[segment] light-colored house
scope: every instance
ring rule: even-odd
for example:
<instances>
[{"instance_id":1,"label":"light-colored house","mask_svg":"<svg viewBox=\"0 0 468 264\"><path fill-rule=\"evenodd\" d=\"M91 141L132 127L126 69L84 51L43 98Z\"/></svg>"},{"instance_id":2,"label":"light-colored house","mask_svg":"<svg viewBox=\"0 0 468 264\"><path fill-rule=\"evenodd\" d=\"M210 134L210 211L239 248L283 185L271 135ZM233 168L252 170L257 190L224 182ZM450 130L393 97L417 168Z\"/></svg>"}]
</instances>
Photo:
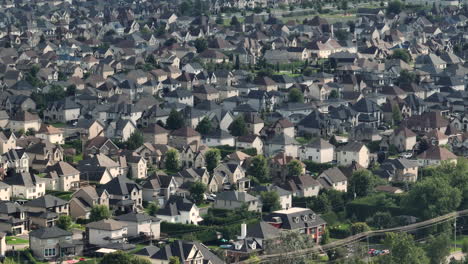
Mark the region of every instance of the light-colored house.
<instances>
[{"instance_id":1,"label":"light-colored house","mask_svg":"<svg viewBox=\"0 0 468 264\"><path fill-rule=\"evenodd\" d=\"M200 216L199 208L193 203L184 197L175 195L172 195L165 204L164 207L160 208L156 214L157 217L164 221L172 223L176 223L193 224L197 225L199 222L203 220Z\"/></svg>"},{"instance_id":2,"label":"light-colored house","mask_svg":"<svg viewBox=\"0 0 468 264\"><path fill-rule=\"evenodd\" d=\"M61 161L54 165L46 168L46 176L43 178L46 179L46 190L62 191L66 192L77 189L79 188L80 180L80 172L68 163Z\"/></svg>"},{"instance_id":3,"label":"light-colored house","mask_svg":"<svg viewBox=\"0 0 468 264\"><path fill-rule=\"evenodd\" d=\"M379 169L377 172L378 175L384 178L387 176L389 181L402 182L417 182L419 163L415 160L410 160L403 158L398 159L390 159L386 160L381 164Z\"/></svg>"},{"instance_id":4,"label":"light-colored house","mask_svg":"<svg viewBox=\"0 0 468 264\"><path fill-rule=\"evenodd\" d=\"M347 192L347 188L348 180L344 173L338 168L337 167L333 167L324 171L319 175L318 180L319 182L322 186L323 187L327 189L333 189L338 191Z\"/></svg>"},{"instance_id":5,"label":"light-colored house","mask_svg":"<svg viewBox=\"0 0 468 264\"><path fill-rule=\"evenodd\" d=\"M413 149L416 144L416 134L405 126L402 126L397 129L395 129L390 139L390 143L394 145L398 150L399 151L403 152L404 151L409 151Z\"/></svg>"},{"instance_id":6,"label":"light-colored house","mask_svg":"<svg viewBox=\"0 0 468 264\"><path fill-rule=\"evenodd\" d=\"M334 160L334 146L321 138L313 141L299 148L299 158L302 160L307 160L312 161L318 163L326 163L330 162Z\"/></svg>"},{"instance_id":7,"label":"light-colored house","mask_svg":"<svg viewBox=\"0 0 468 264\"><path fill-rule=\"evenodd\" d=\"M85 135L88 140L91 139L95 138L100 135L103 136L103 132L105 128L105 127L99 120L79 119L76 126L79 130L81 135Z\"/></svg>"},{"instance_id":8,"label":"light-colored house","mask_svg":"<svg viewBox=\"0 0 468 264\"><path fill-rule=\"evenodd\" d=\"M115 219L120 222L127 226L127 232L128 236L135 237L139 236L143 234L154 239L159 239L160 235L160 224L161 220L155 217L150 216L146 214L140 213L136 213L132 212L127 214L117 216Z\"/></svg>"},{"instance_id":9,"label":"light-colored house","mask_svg":"<svg viewBox=\"0 0 468 264\"><path fill-rule=\"evenodd\" d=\"M97 189L98 194L106 190L109 194L109 206L114 210L121 213L126 213L131 212L138 211L143 209L142 204L142 187L138 184L126 177L122 175L114 178L107 183L102 185Z\"/></svg>"},{"instance_id":10,"label":"light-colored house","mask_svg":"<svg viewBox=\"0 0 468 264\"><path fill-rule=\"evenodd\" d=\"M26 233L29 229L29 219L25 210L22 206L15 202L5 201L0 201L0 231L8 234L17 235Z\"/></svg>"},{"instance_id":11,"label":"light-colored house","mask_svg":"<svg viewBox=\"0 0 468 264\"><path fill-rule=\"evenodd\" d=\"M42 124L40 128L37 132L35 136L44 140L46 140L53 144L64 144L64 137L63 132L62 130L57 128L50 125L48 125Z\"/></svg>"},{"instance_id":12,"label":"light-colored house","mask_svg":"<svg viewBox=\"0 0 468 264\"><path fill-rule=\"evenodd\" d=\"M280 152L284 152L287 156L289 156L297 158L298 156L298 151L299 143L293 138L285 134L280 134L268 139L267 139L265 143L264 144L264 153L268 155L272 156Z\"/></svg>"},{"instance_id":13,"label":"light-colored house","mask_svg":"<svg viewBox=\"0 0 468 264\"><path fill-rule=\"evenodd\" d=\"M254 135L249 135L245 136L242 136L237 138L236 143L236 148L239 149L246 149L255 148L257 152L258 155L263 154L263 150L264 146L262 139L258 136Z\"/></svg>"},{"instance_id":14,"label":"light-colored house","mask_svg":"<svg viewBox=\"0 0 468 264\"><path fill-rule=\"evenodd\" d=\"M227 209L232 210L240 208L245 204L247 205L249 211L261 212L261 204L258 198L247 193L248 192L230 191L226 191L224 192L218 193L213 204L213 208L222 209Z\"/></svg>"},{"instance_id":15,"label":"light-colored house","mask_svg":"<svg viewBox=\"0 0 468 264\"><path fill-rule=\"evenodd\" d=\"M168 144L169 131L162 127L157 124L153 123L155 124L151 124L147 127L141 130L143 134L144 140L145 142L149 142L155 144Z\"/></svg>"},{"instance_id":16,"label":"light-colored house","mask_svg":"<svg viewBox=\"0 0 468 264\"><path fill-rule=\"evenodd\" d=\"M141 156L129 155L130 156L126 156L126 161L130 168L129 172L131 176L131 178L143 179L147 177L147 161L142 157Z\"/></svg>"},{"instance_id":17,"label":"light-colored house","mask_svg":"<svg viewBox=\"0 0 468 264\"><path fill-rule=\"evenodd\" d=\"M97 245L106 245L116 243L124 243L127 241L128 233L128 229L126 224L122 222L111 219L105 219L99 221L90 223L86 225L86 236L88 244Z\"/></svg>"},{"instance_id":18,"label":"light-colored house","mask_svg":"<svg viewBox=\"0 0 468 264\"><path fill-rule=\"evenodd\" d=\"M181 148L187 145L189 145L193 143L201 143L201 135L191 127L186 126L179 129L175 130L170 134L169 145L170 145L176 148Z\"/></svg>"},{"instance_id":19,"label":"light-colored house","mask_svg":"<svg viewBox=\"0 0 468 264\"><path fill-rule=\"evenodd\" d=\"M9 185L3 182L0 182L0 200L5 201L9 201L11 197L12 191L12 187Z\"/></svg>"},{"instance_id":20,"label":"light-colored house","mask_svg":"<svg viewBox=\"0 0 468 264\"><path fill-rule=\"evenodd\" d=\"M431 147L416 157L417 160L419 165L422 166L440 165L442 161L444 161L451 162L456 164L457 162L457 156L447 149L443 147L437 146L431 146Z\"/></svg>"},{"instance_id":21,"label":"light-colored house","mask_svg":"<svg viewBox=\"0 0 468 264\"><path fill-rule=\"evenodd\" d=\"M83 249L83 244L78 243L74 243L72 236L74 236L72 232L64 230L56 226L52 226L38 229L30 232L29 235L29 247L32 251L33 255L36 259L45 260L53 260L58 257L73 256L77 256L82 255Z\"/></svg>"},{"instance_id":22,"label":"light-colored house","mask_svg":"<svg viewBox=\"0 0 468 264\"><path fill-rule=\"evenodd\" d=\"M369 167L370 160L369 153L369 149L363 144L359 142L350 142L345 145L341 147L336 150L336 159L338 164L346 166L352 164L353 161L357 162L360 165L365 168Z\"/></svg>"},{"instance_id":23,"label":"light-colored house","mask_svg":"<svg viewBox=\"0 0 468 264\"><path fill-rule=\"evenodd\" d=\"M43 196L45 193L45 183L43 179L39 177L28 172L23 172L19 173L14 173L11 175L4 178L3 182L11 186L11 196L20 198L29 199L34 199Z\"/></svg>"},{"instance_id":24,"label":"light-colored house","mask_svg":"<svg viewBox=\"0 0 468 264\"><path fill-rule=\"evenodd\" d=\"M17 139L14 133L10 133L9 135L4 132L0 132L0 155L5 153L10 150L16 148L16 141Z\"/></svg>"},{"instance_id":25,"label":"light-colored house","mask_svg":"<svg viewBox=\"0 0 468 264\"><path fill-rule=\"evenodd\" d=\"M26 131L30 130L37 131L40 129L41 124L41 120L37 114L33 114L28 112L20 111L21 112L16 112L10 119L8 126L11 130L15 131Z\"/></svg>"}]
</instances>

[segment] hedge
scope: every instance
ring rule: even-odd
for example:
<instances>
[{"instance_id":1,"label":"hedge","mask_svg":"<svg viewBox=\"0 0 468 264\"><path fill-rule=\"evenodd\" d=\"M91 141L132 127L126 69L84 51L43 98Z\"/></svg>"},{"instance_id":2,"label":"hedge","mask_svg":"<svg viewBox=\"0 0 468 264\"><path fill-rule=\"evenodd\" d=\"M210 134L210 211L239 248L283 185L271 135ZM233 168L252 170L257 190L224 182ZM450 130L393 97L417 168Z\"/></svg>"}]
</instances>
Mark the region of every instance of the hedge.
<instances>
[{"instance_id":1,"label":"hedge","mask_svg":"<svg viewBox=\"0 0 468 264\"><path fill-rule=\"evenodd\" d=\"M346 206L347 217L355 217L359 221L364 221L368 218L373 216L376 212L388 211L392 216L405 215L409 213L410 216L412 212L408 212L403 208L398 206L398 199L394 200L394 196L389 195L380 193L357 199L348 203Z\"/></svg>"}]
</instances>

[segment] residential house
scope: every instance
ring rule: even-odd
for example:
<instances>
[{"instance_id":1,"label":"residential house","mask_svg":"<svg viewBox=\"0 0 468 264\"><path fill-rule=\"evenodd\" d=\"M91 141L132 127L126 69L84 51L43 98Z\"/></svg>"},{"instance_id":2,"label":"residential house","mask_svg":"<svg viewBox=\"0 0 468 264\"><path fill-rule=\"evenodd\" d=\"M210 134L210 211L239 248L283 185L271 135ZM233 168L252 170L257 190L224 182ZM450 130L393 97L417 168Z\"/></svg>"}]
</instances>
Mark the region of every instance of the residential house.
<instances>
[{"instance_id":1,"label":"residential house","mask_svg":"<svg viewBox=\"0 0 468 264\"><path fill-rule=\"evenodd\" d=\"M44 117L45 121L60 122L66 123L76 121L80 118L81 106L72 100L73 99L69 97L55 102L48 105L44 111Z\"/></svg>"},{"instance_id":2,"label":"residential house","mask_svg":"<svg viewBox=\"0 0 468 264\"><path fill-rule=\"evenodd\" d=\"M127 226L127 235L131 237L137 237L143 235L152 239L160 239L160 224L161 220L155 217L150 216L146 214L132 212L127 214L117 216L115 219L120 222Z\"/></svg>"},{"instance_id":3,"label":"residential house","mask_svg":"<svg viewBox=\"0 0 468 264\"><path fill-rule=\"evenodd\" d=\"M320 183L311 176L309 175L301 175L303 176L295 177L287 179L285 183L280 186L286 190L291 192L295 197L314 197L318 196L319 192L322 187Z\"/></svg>"},{"instance_id":4,"label":"residential house","mask_svg":"<svg viewBox=\"0 0 468 264\"><path fill-rule=\"evenodd\" d=\"M99 194L105 190L109 193L109 206L114 210L121 213L125 213L137 211L142 210L142 187L138 184L124 176L120 175L112 179L108 182L96 189Z\"/></svg>"},{"instance_id":5,"label":"residential house","mask_svg":"<svg viewBox=\"0 0 468 264\"><path fill-rule=\"evenodd\" d=\"M35 135L36 137L41 139L46 140L53 144L59 144L61 145L65 143L63 131L62 130L51 125L42 124L40 128Z\"/></svg>"},{"instance_id":6,"label":"residential house","mask_svg":"<svg viewBox=\"0 0 468 264\"><path fill-rule=\"evenodd\" d=\"M201 135L196 131L193 128L186 126L183 127L173 131L170 135L169 141L169 145L174 147L177 148L182 148L188 145L194 144L195 143L200 144L201 142Z\"/></svg>"},{"instance_id":7,"label":"residential house","mask_svg":"<svg viewBox=\"0 0 468 264\"><path fill-rule=\"evenodd\" d=\"M14 133L10 133L3 131L1 132L0 133L0 155L5 153L12 149L15 149L16 147L16 141L17 139Z\"/></svg>"},{"instance_id":8,"label":"residential house","mask_svg":"<svg viewBox=\"0 0 468 264\"><path fill-rule=\"evenodd\" d=\"M251 190L257 193L266 192L274 192L278 194L281 207L281 209L288 209L293 206L292 205L292 196L293 196L291 192L284 189L278 186L274 185L259 185ZM259 203L263 204L263 200Z\"/></svg>"},{"instance_id":9,"label":"residential house","mask_svg":"<svg viewBox=\"0 0 468 264\"><path fill-rule=\"evenodd\" d=\"M166 202L164 206L157 211L156 216L162 220L171 223L175 223L194 224L196 225L203 220L200 216L199 208L193 203L184 197L176 195L172 195Z\"/></svg>"},{"instance_id":10,"label":"residential house","mask_svg":"<svg viewBox=\"0 0 468 264\"><path fill-rule=\"evenodd\" d=\"M337 148L336 153L336 160L339 165L350 165L354 161L366 169L370 163L369 149L363 144L359 142L350 142L345 145Z\"/></svg>"},{"instance_id":11,"label":"residential house","mask_svg":"<svg viewBox=\"0 0 468 264\"><path fill-rule=\"evenodd\" d=\"M44 178L46 182L46 190L50 190L66 192L78 189L80 184L80 172L68 163L61 161L53 165L46 168L46 174Z\"/></svg>"},{"instance_id":12,"label":"residential house","mask_svg":"<svg viewBox=\"0 0 468 264\"><path fill-rule=\"evenodd\" d=\"M440 165L442 161L445 161L457 164L457 156L447 149L443 147L439 146L431 146L431 147L422 153L417 156L416 158L418 162L419 166L423 166Z\"/></svg>"},{"instance_id":13,"label":"residential house","mask_svg":"<svg viewBox=\"0 0 468 264\"><path fill-rule=\"evenodd\" d=\"M29 229L29 220L27 214L25 210L22 206L15 202L5 201L0 201L0 231L8 234L15 235L20 235L26 233Z\"/></svg>"},{"instance_id":14,"label":"residential house","mask_svg":"<svg viewBox=\"0 0 468 264\"><path fill-rule=\"evenodd\" d=\"M100 246L104 246L111 245L117 243L124 243L127 241L128 233L128 229L126 224L122 222L112 219L103 219L103 220L92 222L86 225L86 242L92 245Z\"/></svg>"},{"instance_id":15,"label":"residential house","mask_svg":"<svg viewBox=\"0 0 468 264\"><path fill-rule=\"evenodd\" d=\"M19 111L19 112L14 113L10 120L7 127L16 132L17 131L27 131L29 130L36 131L40 130L41 120L37 114L35 114L28 112L23 111Z\"/></svg>"},{"instance_id":16,"label":"residential house","mask_svg":"<svg viewBox=\"0 0 468 264\"><path fill-rule=\"evenodd\" d=\"M100 154L101 155L115 155L119 152L119 148L113 141L106 137L102 136L98 136L96 137L91 139L86 142L84 146L84 152L83 154L84 156Z\"/></svg>"},{"instance_id":17,"label":"residential house","mask_svg":"<svg viewBox=\"0 0 468 264\"><path fill-rule=\"evenodd\" d=\"M11 186L11 196L14 197L26 199L34 199L41 196L45 195L45 183L43 179L39 177L28 172L15 172L7 174L3 181L3 182Z\"/></svg>"},{"instance_id":18,"label":"residential house","mask_svg":"<svg viewBox=\"0 0 468 264\"><path fill-rule=\"evenodd\" d=\"M70 216L74 219L89 219L90 213L93 206L101 205L104 206L109 207L109 195L106 190L102 190L98 193L95 187L89 185L82 187L73 193L69 202L69 210Z\"/></svg>"},{"instance_id":19,"label":"residential house","mask_svg":"<svg viewBox=\"0 0 468 264\"><path fill-rule=\"evenodd\" d=\"M321 138L320 138L311 142L306 145L299 147L299 156L300 160L307 160L312 161L318 163L327 163L333 161L335 156L334 151L335 147L331 144Z\"/></svg>"},{"instance_id":20,"label":"residential house","mask_svg":"<svg viewBox=\"0 0 468 264\"><path fill-rule=\"evenodd\" d=\"M418 169L419 165L417 161L413 160L409 160L404 158L400 158L398 159L389 159L382 162L379 169L377 173L380 177L386 178L390 181L401 182L416 182L418 175Z\"/></svg>"},{"instance_id":21,"label":"residential house","mask_svg":"<svg viewBox=\"0 0 468 264\"><path fill-rule=\"evenodd\" d=\"M261 207L260 200L256 197L251 195L246 192L238 191L225 191L217 194L214 202L213 207L219 209L227 209L232 210L240 208L245 205L247 206L247 210L257 212L261 212Z\"/></svg>"},{"instance_id":22,"label":"residential house","mask_svg":"<svg viewBox=\"0 0 468 264\"><path fill-rule=\"evenodd\" d=\"M101 135L102 137L105 126L99 120L83 119L79 119L76 125L76 128L78 128L80 135L81 135L87 138L86 139L90 140L100 135Z\"/></svg>"},{"instance_id":23,"label":"residential house","mask_svg":"<svg viewBox=\"0 0 468 264\"><path fill-rule=\"evenodd\" d=\"M150 124L148 127L144 128L141 130L143 134L144 140L145 142L149 142L155 144L168 144L169 133L166 129L155 123L154 124Z\"/></svg>"},{"instance_id":24,"label":"residential house","mask_svg":"<svg viewBox=\"0 0 468 264\"><path fill-rule=\"evenodd\" d=\"M47 194L43 196L27 202L23 205L28 212L28 215L30 219L31 225L34 227L47 227L54 226L60 215L68 215L68 202L57 197Z\"/></svg>"},{"instance_id":25,"label":"residential house","mask_svg":"<svg viewBox=\"0 0 468 264\"><path fill-rule=\"evenodd\" d=\"M390 144L394 145L397 149L399 152L408 151L414 150L413 149L416 144L416 134L405 126L400 126L400 127L394 130L390 138Z\"/></svg>"},{"instance_id":26,"label":"residential house","mask_svg":"<svg viewBox=\"0 0 468 264\"><path fill-rule=\"evenodd\" d=\"M344 192L347 192L348 179L347 178L343 172L338 168L337 167L333 167L328 169L324 171L319 175L318 180L322 187L326 189L331 189Z\"/></svg>"},{"instance_id":27,"label":"residential house","mask_svg":"<svg viewBox=\"0 0 468 264\"><path fill-rule=\"evenodd\" d=\"M73 240L73 233L69 231L64 230L56 226L46 227L35 230L29 233L29 247L32 252L33 256L37 259L44 260L54 260L58 258L78 256L82 255L83 249L83 243L77 240Z\"/></svg>"},{"instance_id":28,"label":"residential house","mask_svg":"<svg viewBox=\"0 0 468 264\"><path fill-rule=\"evenodd\" d=\"M262 139L258 136L254 135L245 135L247 136L242 136L238 137L235 143L236 143L236 148L241 150L244 149L255 149L258 155L263 154L263 150L264 146Z\"/></svg>"}]
</instances>

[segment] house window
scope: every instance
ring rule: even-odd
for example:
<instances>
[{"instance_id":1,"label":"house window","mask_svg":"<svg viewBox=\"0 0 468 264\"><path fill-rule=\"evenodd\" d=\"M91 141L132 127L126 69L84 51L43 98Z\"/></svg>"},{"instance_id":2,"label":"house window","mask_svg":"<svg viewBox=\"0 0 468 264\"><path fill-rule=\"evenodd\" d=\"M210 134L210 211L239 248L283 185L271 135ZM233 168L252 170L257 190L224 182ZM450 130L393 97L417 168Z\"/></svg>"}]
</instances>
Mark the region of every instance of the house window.
<instances>
[{"instance_id":1,"label":"house window","mask_svg":"<svg viewBox=\"0 0 468 264\"><path fill-rule=\"evenodd\" d=\"M56 249L54 248L48 248L44 249L44 256L47 257L52 257L56 255Z\"/></svg>"}]
</instances>

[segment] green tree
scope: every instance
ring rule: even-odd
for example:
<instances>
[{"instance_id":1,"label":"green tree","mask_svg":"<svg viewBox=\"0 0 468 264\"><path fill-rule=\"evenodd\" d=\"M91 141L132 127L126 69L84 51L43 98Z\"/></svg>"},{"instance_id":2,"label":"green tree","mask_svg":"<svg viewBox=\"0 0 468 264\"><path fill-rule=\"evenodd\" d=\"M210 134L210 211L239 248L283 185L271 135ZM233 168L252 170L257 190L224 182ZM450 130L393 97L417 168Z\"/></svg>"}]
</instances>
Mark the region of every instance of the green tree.
<instances>
[{"instance_id":1,"label":"green tree","mask_svg":"<svg viewBox=\"0 0 468 264\"><path fill-rule=\"evenodd\" d=\"M301 91L297 88L292 88L289 92L288 96L289 100L289 102L298 103L303 103L304 101L304 97L302 91Z\"/></svg>"},{"instance_id":2,"label":"green tree","mask_svg":"<svg viewBox=\"0 0 468 264\"><path fill-rule=\"evenodd\" d=\"M230 125L228 129L233 136L244 136L248 134L248 130L244 119L243 115L239 115Z\"/></svg>"},{"instance_id":3,"label":"green tree","mask_svg":"<svg viewBox=\"0 0 468 264\"><path fill-rule=\"evenodd\" d=\"M428 240L425 248L427 257L430 259L430 263L433 264L445 263L447 257L450 253L450 247L451 241L450 236L446 233L444 233L437 236L433 236L431 235Z\"/></svg>"},{"instance_id":4,"label":"green tree","mask_svg":"<svg viewBox=\"0 0 468 264\"><path fill-rule=\"evenodd\" d=\"M266 254L278 253L279 252L283 253L292 252L307 248L313 248L316 244L312 237L307 235L301 234L298 232L281 232L279 238L269 239L264 241L265 249ZM275 258L268 261L269 264L289 264L306 263L310 262L310 257L304 254L298 254L294 256L283 254Z\"/></svg>"},{"instance_id":5,"label":"green tree","mask_svg":"<svg viewBox=\"0 0 468 264\"><path fill-rule=\"evenodd\" d=\"M212 129L212 125L211 120L206 117L205 117L197 124L196 131L203 135L206 135L210 133Z\"/></svg>"},{"instance_id":6,"label":"green tree","mask_svg":"<svg viewBox=\"0 0 468 264\"><path fill-rule=\"evenodd\" d=\"M350 227L351 234L356 234L368 231L370 230L369 226L365 223L363 222L355 222L357 223L353 223Z\"/></svg>"},{"instance_id":7,"label":"green tree","mask_svg":"<svg viewBox=\"0 0 468 264\"><path fill-rule=\"evenodd\" d=\"M330 99L334 99L339 98L339 94L337 90L332 90L329 95L329 96Z\"/></svg>"},{"instance_id":8,"label":"green tree","mask_svg":"<svg viewBox=\"0 0 468 264\"><path fill-rule=\"evenodd\" d=\"M400 72L400 76L398 78L398 82L400 85L403 84L408 84L412 83L416 81L416 74L405 69Z\"/></svg>"},{"instance_id":9,"label":"green tree","mask_svg":"<svg viewBox=\"0 0 468 264\"><path fill-rule=\"evenodd\" d=\"M303 167L300 161L296 160L293 160L287 164L288 174L289 177L297 177L301 176L303 171Z\"/></svg>"},{"instance_id":10,"label":"green tree","mask_svg":"<svg viewBox=\"0 0 468 264\"><path fill-rule=\"evenodd\" d=\"M64 88L59 85L52 84L54 85L51 85L49 90L47 93L46 100L49 102L58 101L64 99L66 95L66 92Z\"/></svg>"},{"instance_id":11,"label":"green tree","mask_svg":"<svg viewBox=\"0 0 468 264\"><path fill-rule=\"evenodd\" d=\"M271 178L271 176L269 170L268 162L266 158L262 155L256 155L252 160L250 165L247 170L247 174L252 176L253 177L261 183L265 183L270 182Z\"/></svg>"},{"instance_id":12,"label":"green tree","mask_svg":"<svg viewBox=\"0 0 468 264\"><path fill-rule=\"evenodd\" d=\"M397 0L388 3L387 10L387 14L398 14L402 11L404 7L404 3L401 2Z\"/></svg>"},{"instance_id":13,"label":"green tree","mask_svg":"<svg viewBox=\"0 0 468 264\"><path fill-rule=\"evenodd\" d=\"M361 197L369 195L377 184L379 182L378 178L374 175L368 170L366 170L362 169L364 170L359 170L353 173L351 178L348 183L348 191L351 195L355 195L359 197Z\"/></svg>"},{"instance_id":14,"label":"green tree","mask_svg":"<svg viewBox=\"0 0 468 264\"><path fill-rule=\"evenodd\" d=\"M230 24L232 26L238 26L240 23L237 17L235 16L234 15L231 19Z\"/></svg>"},{"instance_id":15,"label":"green tree","mask_svg":"<svg viewBox=\"0 0 468 264\"><path fill-rule=\"evenodd\" d=\"M395 49L392 54L387 58L392 59L400 59L407 63L408 63L412 60L409 51L405 49Z\"/></svg>"},{"instance_id":16,"label":"green tree","mask_svg":"<svg viewBox=\"0 0 468 264\"><path fill-rule=\"evenodd\" d=\"M409 191L405 201L405 206L423 219L428 219L455 211L459 206L461 202L461 191L454 187L452 187L447 179L436 177L429 177L415 184L411 190Z\"/></svg>"},{"instance_id":17,"label":"green tree","mask_svg":"<svg viewBox=\"0 0 468 264\"><path fill-rule=\"evenodd\" d=\"M102 264L148 264L152 263L148 260L125 252L119 251L111 253L107 254L106 253L99 263Z\"/></svg>"},{"instance_id":18,"label":"green tree","mask_svg":"<svg viewBox=\"0 0 468 264\"><path fill-rule=\"evenodd\" d=\"M463 254L467 255L468 253L468 240L466 239L464 239L462 243L462 250Z\"/></svg>"},{"instance_id":19,"label":"green tree","mask_svg":"<svg viewBox=\"0 0 468 264\"><path fill-rule=\"evenodd\" d=\"M60 228L68 231L71 230L72 222L72 220L70 216L66 215L61 215L58 219L56 225Z\"/></svg>"},{"instance_id":20,"label":"green tree","mask_svg":"<svg viewBox=\"0 0 468 264\"><path fill-rule=\"evenodd\" d=\"M220 15L222 14L218 14L216 18L215 23L219 25L223 25L224 24L224 20L222 16Z\"/></svg>"},{"instance_id":21,"label":"green tree","mask_svg":"<svg viewBox=\"0 0 468 264\"><path fill-rule=\"evenodd\" d=\"M165 168L170 171L176 171L178 170L180 166L180 162L178 150L172 149L166 152L165 164Z\"/></svg>"},{"instance_id":22,"label":"green tree","mask_svg":"<svg viewBox=\"0 0 468 264\"><path fill-rule=\"evenodd\" d=\"M130 150L134 150L138 148L143 145L144 141L143 135L137 130L135 130L130 136L127 140L125 144L126 148Z\"/></svg>"},{"instance_id":23,"label":"green tree","mask_svg":"<svg viewBox=\"0 0 468 264\"><path fill-rule=\"evenodd\" d=\"M150 216L156 216L156 214L159 209L159 207L157 203L155 202L150 202L148 205L147 211Z\"/></svg>"},{"instance_id":24,"label":"green tree","mask_svg":"<svg viewBox=\"0 0 468 264\"><path fill-rule=\"evenodd\" d=\"M347 31L342 29L337 30L334 34L334 35L338 41L345 41L349 39L347 38L349 38L351 34Z\"/></svg>"},{"instance_id":25,"label":"green tree","mask_svg":"<svg viewBox=\"0 0 468 264\"><path fill-rule=\"evenodd\" d=\"M394 104L392 108L392 114L393 120L395 124L398 124L402 121L403 117L398 105L396 104Z\"/></svg>"},{"instance_id":26,"label":"green tree","mask_svg":"<svg viewBox=\"0 0 468 264\"><path fill-rule=\"evenodd\" d=\"M199 38L194 41L194 45L197 51L197 53L201 53L202 52L208 48L208 44L206 40L207 39Z\"/></svg>"},{"instance_id":27,"label":"green tree","mask_svg":"<svg viewBox=\"0 0 468 264\"><path fill-rule=\"evenodd\" d=\"M199 181L192 183L189 189L189 190L191 197L197 205L199 205L203 202L204 198L204 193L206 192L207 188L205 184Z\"/></svg>"},{"instance_id":28,"label":"green tree","mask_svg":"<svg viewBox=\"0 0 468 264\"><path fill-rule=\"evenodd\" d=\"M423 249L417 246L414 240L412 235L403 232L401 233L387 233L384 242L385 248L389 249L391 253L383 256L378 259L378 263L385 264L412 263L413 264L426 264L430 262L426 255Z\"/></svg>"},{"instance_id":29,"label":"green tree","mask_svg":"<svg viewBox=\"0 0 468 264\"><path fill-rule=\"evenodd\" d=\"M96 205L92 207L90 213L90 221L92 222L99 221L101 220L110 218L111 214L108 207L104 205Z\"/></svg>"},{"instance_id":30,"label":"green tree","mask_svg":"<svg viewBox=\"0 0 468 264\"><path fill-rule=\"evenodd\" d=\"M181 264L179 258L180 257L175 256L171 256L169 259L169 264Z\"/></svg>"},{"instance_id":31,"label":"green tree","mask_svg":"<svg viewBox=\"0 0 468 264\"><path fill-rule=\"evenodd\" d=\"M374 214L371 219L367 220L367 222L371 225L380 229L387 228L394 226L395 222L392 216L389 212L378 212Z\"/></svg>"},{"instance_id":32,"label":"green tree","mask_svg":"<svg viewBox=\"0 0 468 264\"><path fill-rule=\"evenodd\" d=\"M183 114L174 109L172 109L170 113L166 122L166 127L171 130L175 130L180 128L184 126L185 124Z\"/></svg>"},{"instance_id":33,"label":"green tree","mask_svg":"<svg viewBox=\"0 0 468 264\"><path fill-rule=\"evenodd\" d=\"M73 85L69 85L66 90L66 96L74 96L76 93L77 88L76 85L72 84Z\"/></svg>"},{"instance_id":34,"label":"green tree","mask_svg":"<svg viewBox=\"0 0 468 264\"><path fill-rule=\"evenodd\" d=\"M270 191L266 192L261 192L260 197L261 197L262 205L262 211L265 212L271 213L273 211L279 210L281 209L280 198L277 192L273 191Z\"/></svg>"},{"instance_id":35,"label":"green tree","mask_svg":"<svg viewBox=\"0 0 468 264\"><path fill-rule=\"evenodd\" d=\"M211 149L206 152L205 157L207 169L211 174L215 168L219 165L221 158L221 154L219 149Z\"/></svg>"}]
</instances>

